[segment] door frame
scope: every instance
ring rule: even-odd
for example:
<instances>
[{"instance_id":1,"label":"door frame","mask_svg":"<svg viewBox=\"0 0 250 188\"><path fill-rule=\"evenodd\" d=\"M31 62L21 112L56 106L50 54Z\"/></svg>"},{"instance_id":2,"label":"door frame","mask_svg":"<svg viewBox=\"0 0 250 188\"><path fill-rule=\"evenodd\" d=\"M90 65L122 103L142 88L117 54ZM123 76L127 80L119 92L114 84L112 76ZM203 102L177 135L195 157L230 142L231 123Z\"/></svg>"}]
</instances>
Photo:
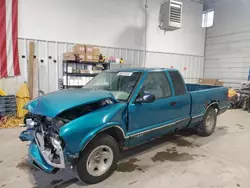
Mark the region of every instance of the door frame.
<instances>
[{"instance_id":1,"label":"door frame","mask_svg":"<svg viewBox=\"0 0 250 188\"><path fill-rule=\"evenodd\" d=\"M132 93L128 101L128 107L130 104L134 104L137 97L149 73L155 73L160 72L165 73L165 74L170 86L171 92L172 95L168 97L174 97L175 95L174 86L173 88L173 83L168 72L165 70L164 70L158 69L160 70L150 71L143 72L135 87L135 88ZM141 87L136 87L139 85Z\"/></svg>"},{"instance_id":2,"label":"door frame","mask_svg":"<svg viewBox=\"0 0 250 188\"><path fill-rule=\"evenodd\" d=\"M175 96L175 91L174 89L172 80L167 70L158 70L154 71L150 71L144 72L141 76L140 80L137 83L137 85L134 90L128 102L128 125L129 127L129 109L130 105L134 105L135 103L135 101L149 73L154 72L161 72L165 73L165 74L170 86L172 94L168 98L174 97L178 97L179 96ZM151 133L160 129L171 127L174 129L178 127L178 124L185 121L185 122L189 122L190 121L190 117L185 117L183 118L178 120L168 121L170 122L166 124L166 122L159 123L157 127L156 125L155 127L150 129L146 129L142 131L133 133L135 131L132 131L128 132L128 136L127 134L129 140L132 139L143 136L146 134ZM127 126L127 132L129 129ZM136 87L139 85L141 87ZM130 132L132 134L129 134ZM155 99L158 100L160 99Z\"/></svg>"},{"instance_id":3,"label":"door frame","mask_svg":"<svg viewBox=\"0 0 250 188\"><path fill-rule=\"evenodd\" d=\"M140 87L134 87L136 88L133 92L128 102L128 126L129 126L129 111L130 105L136 105L135 102L138 95L142 88L145 81L146 80L149 73L164 73L168 82L169 86L171 90L171 95L165 98L160 98L155 100L168 99L166 98L171 98L175 97L175 94L172 81L170 77L170 76L166 70L162 70L160 69L158 70L152 71L148 71L144 72L140 79L137 83ZM133 133L130 135L127 136L131 137L129 136L134 137L134 135L138 135L151 132L155 130L156 130L173 125L174 125L178 122L174 121L166 124L166 122L158 123L159 126L157 126L151 129L147 129L139 132L137 133ZM129 129L129 127L128 128L127 126L127 132ZM130 131L127 133L132 132L134 131ZM156 123L155 125L157 125Z\"/></svg>"}]
</instances>

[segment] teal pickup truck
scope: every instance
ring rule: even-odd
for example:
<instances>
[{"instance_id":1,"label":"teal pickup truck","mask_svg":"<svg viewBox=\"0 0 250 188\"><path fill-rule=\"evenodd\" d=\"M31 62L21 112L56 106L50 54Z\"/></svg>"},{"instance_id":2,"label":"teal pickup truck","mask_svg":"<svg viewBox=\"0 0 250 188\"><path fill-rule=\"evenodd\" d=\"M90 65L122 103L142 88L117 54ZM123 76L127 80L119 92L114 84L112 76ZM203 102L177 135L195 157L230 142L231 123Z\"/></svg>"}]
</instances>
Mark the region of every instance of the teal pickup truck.
<instances>
[{"instance_id":1,"label":"teal pickup truck","mask_svg":"<svg viewBox=\"0 0 250 188\"><path fill-rule=\"evenodd\" d=\"M217 116L227 110L228 106L228 89L224 87L212 86L193 84L185 84L181 75L177 70L171 69L157 69L135 68L133 69L123 69L104 71L92 79L84 88L78 89L71 89L54 92L40 97L28 103L25 107L29 112L25 118L25 122L28 128L20 134L21 141L31 141L29 148L29 161L36 167L48 173L55 173L60 169L70 166L74 171L79 180L86 183L91 184L99 182L107 178L116 168L119 158L119 154L122 149L136 146L168 133L187 128L194 128L200 136L208 136L212 134L216 125Z\"/></svg>"}]
</instances>

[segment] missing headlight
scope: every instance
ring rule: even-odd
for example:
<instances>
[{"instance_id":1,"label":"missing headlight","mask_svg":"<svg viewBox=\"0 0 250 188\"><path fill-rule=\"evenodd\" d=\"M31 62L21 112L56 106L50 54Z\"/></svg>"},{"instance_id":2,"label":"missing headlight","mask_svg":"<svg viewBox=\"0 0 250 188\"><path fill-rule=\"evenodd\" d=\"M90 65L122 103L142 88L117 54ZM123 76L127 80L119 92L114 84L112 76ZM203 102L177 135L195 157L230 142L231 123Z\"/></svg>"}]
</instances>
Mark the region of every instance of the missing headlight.
<instances>
[{"instance_id":1,"label":"missing headlight","mask_svg":"<svg viewBox=\"0 0 250 188\"><path fill-rule=\"evenodd\" d=\"M62 149L62 145L61 147L62 141L53 137L51 137L51 142L54 147L59 150L60 149Z\"/></svg>"}]
</instances>

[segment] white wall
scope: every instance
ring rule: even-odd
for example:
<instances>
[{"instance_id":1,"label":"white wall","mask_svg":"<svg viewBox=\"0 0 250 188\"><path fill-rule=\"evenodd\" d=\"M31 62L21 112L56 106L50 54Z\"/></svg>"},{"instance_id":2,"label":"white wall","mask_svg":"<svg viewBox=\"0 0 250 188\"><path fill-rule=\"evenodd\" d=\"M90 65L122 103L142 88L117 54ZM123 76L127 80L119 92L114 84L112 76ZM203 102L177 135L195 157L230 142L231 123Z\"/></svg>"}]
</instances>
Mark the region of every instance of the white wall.
<instances>
[{"instance_id":1,"label":"white wall","mask_svg":"<svg viewBox=\"0 0 250 188\"><path fill-rule=\"evenodd\" d=\"M148 49L150 51L157 51L179 53L195 55L204 56L205 29L201 27L202 19L203 5L199 3L188 0L183 0L183 17L182 28L179 30L166 32L164 36L164 32L158 28L159 22L158 24L158 19L160 4L160 0L149 0L148 21L148 33L147 37Z\"/></svg>"},{"instance_id":2,"label":"white wall","mask_svg":"<svg viewBox=\"0 0 250 188\"><path fill-rule=\"evenodd\" d=\"M109 55L121 53L123 57L126 51L118 48L137 49L133 51L128 50L128 56L126 61L140 67L144 59L144 53L137 50L145 50L145 0L59 0L19 0L19 37L24 38L66 42L73 43L82 43L103 46L116 47L117 49L110 48L107 50L103 48ZM181 70L188 81L195 82L198 78L203 76L203 59L204 51L205 31L201 26L203 5L199 3L188 0L183 0L184 7L183 12L183 27L179 30L165 33L158 28L158 19L160 4L161 0L148 0L147 29L147 42L146 67L168 67L173 66ZM52 79L51 76L46 75L53 71L51 68L53 64L55 69L60 71L61 54L69 49L62 44L57 46L56 43L47 42L38 42L35 50L38 60L43 59L46 61L39 65L45 76L41 80L45 82L40 84L43 90L49 92L56 89L60 74L57 75L53 74L53 80L45 80L48 78ZM0 87L9 93L15 93L20 84L28 78L26 73L28 56L27 47L28 41L23 40L19 40L19 47L20 55L26 55L26 59L20 58L21 70L21 76L13 78L9 78L0 80ZM48 55L52 55L57 61L57 65L47 59ZM183 71L184 66L189 69ZM56 47L60 50L55 51ZM138 63L134 62L138 59ZM48 85L49 83L54 85Z\"/></svg>"},{"instance_id":3,"label":"white wall","mask_svg":"<svg viewBox=\"0 0 250 188\"><path fill-rule=\"evenodd\" d=\"M143 37L144 23L143 2L139 0L78 0L19 0L19 37L30 38L77 43L86 43L106 46L123 47L143 48Z\"/></svg>"},{"instance_id":4,"label":"white wall","mask_svg":"<svg viewBox=\"0 0 250 188\"><path fill-rule=\"evenodd\" d=\"M248 77L248 73L250 66L250 13L249 9L250 5L250 0L221 0L219 1L214 1L212 4L207 1L207 9L214 8L215 12L214 25L213 27L207 30L205 53L205 66L204 77L211 78L218 78L226 83L226 85L235 87L239 87L241 82L246 81Z\"/></svg>"},{"instance_id":5,"label":"white wall","mask_svg":"<svg viewBox=\"0 0 250 188\"><path fill-rule=\"evenodd\" d=\"M85 43L106 46L139 49L144 49L145 21L145 0L81 0L19 0L19 37L79 43ZM204 29L200 27L201 23L201 18L203 6L201 4L187 0L183 0L184 6L183 28L177 31L164 33L158 27L158 19L160 4L161 0L148 0L148 7L147 50L154 51L170 52L197 55L203 56L204 52Z\"/></svg>"}]
</instances>

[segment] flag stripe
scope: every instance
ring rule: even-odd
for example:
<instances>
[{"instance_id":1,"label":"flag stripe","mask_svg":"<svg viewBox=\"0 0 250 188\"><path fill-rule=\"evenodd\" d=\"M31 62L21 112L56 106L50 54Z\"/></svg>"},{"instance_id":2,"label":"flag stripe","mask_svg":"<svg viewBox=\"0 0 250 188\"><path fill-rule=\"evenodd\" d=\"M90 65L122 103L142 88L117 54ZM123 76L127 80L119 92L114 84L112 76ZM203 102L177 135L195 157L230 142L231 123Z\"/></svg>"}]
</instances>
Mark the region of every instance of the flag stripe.
<instances>
[{"instance_id":1,"label":"flag stripe","mask_svg":"<svg viewBox=\"0 0 250 188\"><path fill-rule=\"evenodd\" d=\"M13 0L12 7L12 35L13 51L13 55L14 71L14 75L20 75L19 56L18 58L18 2L17 0Z\"/></svg>"},{"instance_id":2,"label":"flag stripe","mask_svg":"<svg viewBox=\"0 0 250 188\"><path fill-rule=\"evenodd\" d=\"M8 76L14 76L13 63L13 54L12 37L12 0L7 0L6 3L6 32L7 30L6 35L7 49L7 72Z\"/></svg>"},{"instance_id":3,"label":"flag stripe","mask_svg":"<svg viewBox=\"0 0 250 188\"><path fill-rule=\"evenodd\" d=\"M4 0L0 0L0 33L0 72L0 77L7 77L7 61L6 44L6 6L5 8L6 1Z\"/></svg>"}]
</instances>

